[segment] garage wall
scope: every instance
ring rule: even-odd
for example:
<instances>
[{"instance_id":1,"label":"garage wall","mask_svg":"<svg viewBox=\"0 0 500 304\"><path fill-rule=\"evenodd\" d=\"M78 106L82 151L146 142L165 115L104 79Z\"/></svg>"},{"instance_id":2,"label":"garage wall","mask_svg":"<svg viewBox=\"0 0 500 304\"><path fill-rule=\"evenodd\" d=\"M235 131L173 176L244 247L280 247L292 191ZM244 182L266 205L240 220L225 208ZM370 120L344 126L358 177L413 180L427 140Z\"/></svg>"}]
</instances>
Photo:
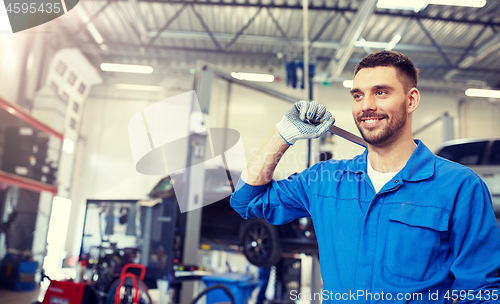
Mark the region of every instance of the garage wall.
<instances>
[{"instance_id":1,"label":"garage wall","mask_svg":"<svg viewBox=\"0 0 500 304\"><path fill-rule=\"evenodd\" d=\"M31 35L25 34L18 35L0 34L0 72L0 97L12 103L16 103L18 95L19 87L22 83L21 79L25 66L26 54L28 46L28 40Z\"/></svg>"},{"instance_id":2,"label":"garage wall","mask_svg":"<svg viewBox=\"0 0 500 304\"><path fill-rule=\"evenodd\" d=\"M499 102L493 102L486 98L469 98L462 103L462 126L460 126L460 130L462 137L470 138L475 137L487 137L500 136L500 106Z\"/></svg>"},{"instance_id":3,"label":"garage wall","mask_svg":"<svg viewBox=\"0 0 500 304\"><path fill-rule=\"evenodd\" d=\"M130 119L143 109L166 98L191 90L193 86L193 76L179 77L168 77L164 79L157 79L147 76L132 76L127 75L108 80L109 85L94 88L86 101L81 129L81 137L78 143L76 165L73 177L74 179L71 195L72 207L65 250L68 256L75 256L79 254L86 199L142 199L162 177L145 175L136 172L132 158L128 134L128 124ZM161 92L145 92L120 90L113 87L117 83L129 83L138 84L161 85L166 89Z\"/></svg>"},{"instance_id":4,"label":"garage wall","mask_svg":"<svg viewBox=\"0 0 500 304\"><path fill-rule=\"evenodd\" d=\"M193 75L180 74L166 77L160 80L135 76L125 79L117 78L108 80L108 85L93 89L85 107L82 128L82 139L79 144L71 198L73 205L66 249L70 256L78 255L82 232L85 201L90 198L101 199L133 199L142 198L159 180L161 176L148 176L140 174L135 171L129 146L127 126L131 117L145 107L169 97L192 90L193 86ZM227 126L240 132L245 149L247 161L252 157L275 131L275 125L289 108L290 104L264 94L236 85L231 86L229 108L227 101L228 88L226 81L215 79L212 90L209 127L225 127L227 113ZM348 89L338 86L334 87L316 86L315 91L316 100L325 104L335 117L337 125L358 135L358 132L352 118L351 109L352 100ZM420 107L414 115L413 126L415 130L436 118L446 111L455 119L455 133L458 137L458 121L457 116L458 102L461 97L427 92L423 91ZM475 101L468 104L466 111L467 123L467 134L478 137L486 129L488 135L500 134L499 116L498 106L484 101ZM275 179L283 178L306 167L306 141L300 141L289 149L276 169ZM333 152L336 159L350 158L363 152L363 148L357 146L339 137L335 137ZM442 123L438 122L417 136L433 151L442 143ZM124 81L128 83L141 84L160 84L166 88L163 92L156 93L116 90L112 85ZM273 88L298 97L303 97L303 91L288 88L284 82L266 84ZM484 116L485 106L488 111L488 117Z\"/></svg>"}]
</instances>

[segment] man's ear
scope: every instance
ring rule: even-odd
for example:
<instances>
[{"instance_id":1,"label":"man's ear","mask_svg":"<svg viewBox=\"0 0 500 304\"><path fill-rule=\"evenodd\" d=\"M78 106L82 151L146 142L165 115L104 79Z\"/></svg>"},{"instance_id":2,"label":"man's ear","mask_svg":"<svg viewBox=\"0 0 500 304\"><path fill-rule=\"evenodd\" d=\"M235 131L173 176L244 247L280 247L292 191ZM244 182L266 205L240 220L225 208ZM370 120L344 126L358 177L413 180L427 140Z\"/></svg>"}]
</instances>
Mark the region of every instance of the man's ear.
<instances>
[{"instance_id":1,"label":"man's ear","mask_svg":"<svg viewBox=\"0 0 500 304\"><path fill-rule=\"evenodd\" d=\"M418 108L420 101L420 94L417 88L413 87L408 93L408 112L409 114L413 112Z\"/></svg>"}]
</instances>

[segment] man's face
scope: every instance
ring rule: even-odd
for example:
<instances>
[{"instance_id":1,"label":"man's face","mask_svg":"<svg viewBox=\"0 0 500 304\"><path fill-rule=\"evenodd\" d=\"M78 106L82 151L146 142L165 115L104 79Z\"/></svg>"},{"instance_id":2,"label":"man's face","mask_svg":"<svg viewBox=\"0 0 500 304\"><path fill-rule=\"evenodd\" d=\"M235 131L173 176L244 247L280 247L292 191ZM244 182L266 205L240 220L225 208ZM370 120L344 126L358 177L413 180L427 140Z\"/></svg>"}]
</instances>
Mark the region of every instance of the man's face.
<instances>
[{"instance_id":1,"label":"man's face","mask_svg":"<svg viewBox=\"0 0 500 304\"><path fill-rule=\"evenodd\" d=\"M374 146L385 146L395 141L402 130L406 125L408 113L407 96L403 85L398 79L397 70L393 67L377 67L373 68L362 68L356 75L353 80L353 88L351 92L354 101L352 111L355 122L362 136L366 142Z\"/></svg>"}]
</instances>

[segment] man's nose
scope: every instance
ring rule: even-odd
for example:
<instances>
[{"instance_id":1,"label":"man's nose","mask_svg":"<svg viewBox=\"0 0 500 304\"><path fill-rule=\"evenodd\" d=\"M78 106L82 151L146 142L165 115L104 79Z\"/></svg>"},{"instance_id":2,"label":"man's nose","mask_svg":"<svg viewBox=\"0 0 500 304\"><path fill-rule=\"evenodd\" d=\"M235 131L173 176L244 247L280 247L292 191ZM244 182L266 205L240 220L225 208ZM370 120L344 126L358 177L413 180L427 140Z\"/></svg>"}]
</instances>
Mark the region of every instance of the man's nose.
<instances>
[{"instance_id":1,"label":"man's nose","mask_svg":"<svg viewBox=\"0 0 500 304\"><path fill-rule=\"evenodd\" d=\"M376 104L375 100L373 96L368 95L363 98L362 105L362 111L365 112L372 111L376 111Z\"/></svg>"}]
</instances>

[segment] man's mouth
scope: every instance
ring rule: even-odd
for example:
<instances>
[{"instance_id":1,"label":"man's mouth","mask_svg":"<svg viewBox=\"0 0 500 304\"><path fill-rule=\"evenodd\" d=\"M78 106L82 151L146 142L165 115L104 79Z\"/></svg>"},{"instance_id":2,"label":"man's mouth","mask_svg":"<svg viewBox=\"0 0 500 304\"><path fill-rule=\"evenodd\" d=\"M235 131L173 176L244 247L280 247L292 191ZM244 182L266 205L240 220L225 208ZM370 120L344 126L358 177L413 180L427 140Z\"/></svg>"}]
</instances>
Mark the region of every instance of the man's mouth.
<instances>
[{"instance_id":1,"label":"man's mouth","mask_svg":"<svg viewBox=\"0 0 500 304\"><path fill-rule=\"evenodd\" d=\"M364 126L370 128L370 127L374 127L385 117L375 118L372 117L368 118L362 118L361 121L362 121Z\"/></svg>"}]
</instances>

